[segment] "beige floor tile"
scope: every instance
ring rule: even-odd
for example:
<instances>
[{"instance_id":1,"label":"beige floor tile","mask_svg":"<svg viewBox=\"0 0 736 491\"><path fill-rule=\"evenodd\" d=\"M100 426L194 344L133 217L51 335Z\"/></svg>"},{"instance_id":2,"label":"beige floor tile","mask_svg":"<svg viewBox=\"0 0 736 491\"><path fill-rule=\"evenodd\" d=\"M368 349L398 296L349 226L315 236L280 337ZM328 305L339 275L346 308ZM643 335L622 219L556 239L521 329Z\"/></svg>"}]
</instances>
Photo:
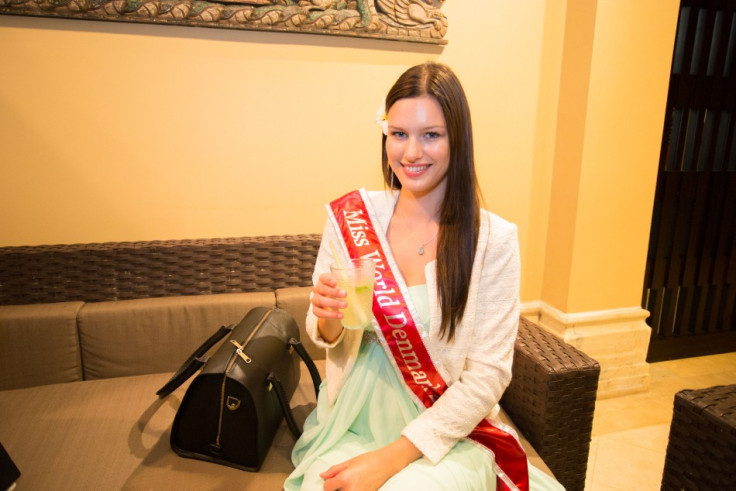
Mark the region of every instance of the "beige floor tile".
<instances>
[{"instance_id":1,"label":"beige floor tile","mask_svg":"<svg viewBox=\"0 0 736 491\"><path fill-rule=\"evenodd\" d=\"M598 443L599 437L593 437L591 440L589 452L589 457L588 466L590 467L594 463L597 456Z\"/></svg>"},{"instance_id":2,"label":"beige floor tile","mask_svg":"<svg viewBox=\"0 0 736 491\"><path fill-rule=\"evenodd\" d=\"M633 400L624 401L620 404L597 408L594 414L593 429L593 436L602 436L654 425L670 424L672 416L672 406L671 402L648 396L646 397L638 397Z\"/></svg>"},{"instance_id":3,"label":"beige floor tile","mask_svg":"<svg viewBox=\"0 0 736 491\"><path fill-rule=\"evenodd\" d=\"M717 385L726 385L736 383L736 372L732 373L710 373L697 376L684 376L673 379L663 380L651 388L649 394L661 400L667 400L672 404L676 393L681 390L686 389L700 389Z\"/></svg>"},{"instance_id":4,"label":"beige floor tile","mask_svg":"<svg viewBox=\"0 0 736 491\"><path fill-rule=\"evenodd\" d=\"M669 423L659 425L649 426L632 430L615 433L609 435L604 438L638 447L655 452L660 452L667 447L670 427Z\"/></svg>"},{"instance_id":5,"label":"beige floor tile","mask_svg":"<svg viewBox=\"0 0 736 491\"><path fill-rule=\"evenodd\" d=\"M599 438L597 437L593 437L590 444L589 455L587 466L586 483L584 488L589 489L595 476L595 464L597 457L598 442Z\"/></svg>"},{"instance_id":6,"label":"beige floor tile","mask_svg":"<svg viewBox=\"0 0 736 491\"><path fill-rule=\"evenodd\" d=\"M596 482L586 483L585 491L624 491L624 488L616 487L601 483Z\"/></svg>"},{"instance_id":7,"label":"beige floor tile","mask_svg":"<svg viewBox=\"0 0 736 491\"><path fill-rule=\"evenodd\" d=\"M722 372L730 367L732 373L736 372L736 353L728 353L724 354L690 358L661 362L662 368L670 370L681 376L689 377Z\"/></svg>"},{"instance_id":8,"label":"beige floor tile","mask_svg":"<svg viewBox=\"0 0 736 491\"><path fill-rule=\"evenodd\" d=\"M641 446L619 441L610 437L600 437L592 482L593 485L605 485L624 490L655 490L660 488L662 471L664 464L664 455L662 451L645 449Z\"/></svg>"}]
</instances>

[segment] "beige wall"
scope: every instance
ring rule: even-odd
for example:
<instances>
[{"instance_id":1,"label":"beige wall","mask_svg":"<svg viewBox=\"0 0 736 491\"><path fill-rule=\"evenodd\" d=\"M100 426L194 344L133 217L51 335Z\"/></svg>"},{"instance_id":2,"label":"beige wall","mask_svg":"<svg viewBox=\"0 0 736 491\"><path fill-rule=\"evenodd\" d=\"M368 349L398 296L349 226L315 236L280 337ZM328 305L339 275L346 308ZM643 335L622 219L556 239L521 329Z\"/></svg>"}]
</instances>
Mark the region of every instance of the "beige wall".
<instances>
[{"instance_id":1,"label":"beige wall","mask_svg":"<svg viewBox=\"0 0 736 491\"><path fill-rule=\"evenodd\" d=\"M451 65L462 79L471 103L481 186L489 208L519 225L523 266L523 301L543 300L567 311L623 307L639 303L669 62L676 18L676 0L533 0L519 2L450 0L442 7L450 22L445 47L335 37L0 16L0 64L4 71L0 88L0 245L39 244L321 232L324 218L322 203L354 187L379 188L379 129L373 122L375 112L391 82L407 67L431 58ZM576 139L567 140L564 111L577 113ZM579 48L570 40L587 31L588 44ZM609 276L605 294L600 294L601 276ZM614 260L601 270L601 261Z\"/></svg>"},{"instance_id":2,"label":"beige wall","mask_svg":"<svg viewBox=\"0 0 736 491\"><path fill-rule=\"evenodd\" d=\"M583 154L577 226L572 265L571 292L566 311L583 311L609 307L598 298L605 295L608 306L635 305L641 303L641 287L643 283L662 132L679 0L652 0L633 2L606 0L598 3ZM640 285L639 290L616 287L616 285Z\"/></svg>"},{"instance_id":3,"label":"beige wall","mask_svg":"<svg viewBox=\"0 0 736 491\"><path fill-rule=\"evenodd\" d=\"M678 0L623 1L619 0L569 0L566 7L557 131L553 161L549 221L541 295L544 301L564 312L583 312L640 305L670 67L679 4Z\"/></svg>"}]
</instances>

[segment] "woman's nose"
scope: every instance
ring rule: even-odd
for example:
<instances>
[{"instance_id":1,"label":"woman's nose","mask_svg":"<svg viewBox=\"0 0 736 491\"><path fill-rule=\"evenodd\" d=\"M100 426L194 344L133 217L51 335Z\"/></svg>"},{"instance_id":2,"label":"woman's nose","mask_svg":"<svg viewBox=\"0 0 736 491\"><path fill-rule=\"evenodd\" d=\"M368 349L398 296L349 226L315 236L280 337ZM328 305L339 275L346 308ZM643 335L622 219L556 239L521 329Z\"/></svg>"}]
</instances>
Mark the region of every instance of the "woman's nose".
<instances>
[{"instance_id":1,"label":"woman's nose","mask_svg":"<svg viewBox=\"0 0 736 491\"><path fill-rule=\"evenodd\" d=\"M423 152L421 144L416 138L411 137L407 139L407 144L405 152L405 158L409 161L415 161L421 158Z\"/></svg>"}]
</instances>

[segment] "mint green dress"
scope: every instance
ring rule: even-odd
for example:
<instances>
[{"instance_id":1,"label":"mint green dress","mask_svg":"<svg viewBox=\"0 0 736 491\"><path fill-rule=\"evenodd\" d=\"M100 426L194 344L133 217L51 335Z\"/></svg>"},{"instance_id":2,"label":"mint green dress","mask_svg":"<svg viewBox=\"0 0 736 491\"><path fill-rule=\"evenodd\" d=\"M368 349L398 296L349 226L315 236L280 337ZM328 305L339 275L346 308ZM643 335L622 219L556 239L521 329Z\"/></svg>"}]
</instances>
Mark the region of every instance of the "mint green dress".
<instances>
[{"instance_id":1,"label":"mint green dress","mask_svg":"<svg viewBox=\"0 0 736 491\"><path fill-rule=\"evenodd\" d=\"M376 450L398 439L403 428L422 412L407 393L386 354L372 332L365 332L355 364L338 396L334 406L330 408L326 395L327 380L323 381L316 408L305 421L303 434L296 443L292 453L292 459L295 469L284 484L284 490L323 490L324 480L318 475L332 466L369 451ZM440 490L495 490L496 478L490 457L486 452L465 440L460 440L438 464L434 465L426 458L420 458L389 479L381 489L403 491L407 489ZM429 305L426 285L408 287L423 326L429 326ZM563 489L558 483L530 465L530 489Z\"/></svg>"}]
</instances>

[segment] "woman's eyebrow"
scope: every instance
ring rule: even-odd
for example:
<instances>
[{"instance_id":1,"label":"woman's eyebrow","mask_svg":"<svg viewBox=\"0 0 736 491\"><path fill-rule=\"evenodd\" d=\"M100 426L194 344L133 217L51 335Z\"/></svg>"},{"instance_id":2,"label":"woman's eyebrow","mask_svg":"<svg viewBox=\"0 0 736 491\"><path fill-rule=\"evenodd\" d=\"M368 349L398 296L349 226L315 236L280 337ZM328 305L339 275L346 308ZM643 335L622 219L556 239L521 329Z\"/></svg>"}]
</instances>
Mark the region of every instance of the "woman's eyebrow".
<instances>
[{"instance_id":1,"label":"woman's eyebrow","mask_svg":"<svg viewBox=\"0 0 736 491\"><path fill-rule=\"evenodd\" d=\"M446 129L446 125L442 124L431 124L433 125L424 126L419 129L423 131L437 129ZM389 128L398 129L402 129L404 128L400 125L392 124L388 124Z\"/></svg>"}]
</instances>

